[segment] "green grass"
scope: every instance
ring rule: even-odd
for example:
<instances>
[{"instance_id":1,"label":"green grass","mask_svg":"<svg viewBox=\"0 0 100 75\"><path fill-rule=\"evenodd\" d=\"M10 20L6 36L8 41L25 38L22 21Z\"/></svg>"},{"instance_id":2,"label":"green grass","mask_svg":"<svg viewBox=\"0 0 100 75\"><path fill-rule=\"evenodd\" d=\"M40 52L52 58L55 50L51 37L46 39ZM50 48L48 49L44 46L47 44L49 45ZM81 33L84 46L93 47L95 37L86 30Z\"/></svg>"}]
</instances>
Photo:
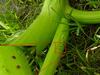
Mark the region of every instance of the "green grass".
<instances>
[{"instance_id":1,"label":"green grass","mask_svg":"<svg viewBox=\"0 0 100 75\"><path fill-rule=\"evenodd\" d=\"M100 45L100 24L90 25L83 25L75 21L71 21L70 24L70 29L69 40L66 46L67 46L64 52L64 54L61 59L59 65L56 70L55 75L100 75ZM6 41L8 42L15 39L16 38L30 25L40 12L43 4L43 0L5 0L7 1L3 4L2 0L0 2L0 43L6 42ZM28 46L26 47L22 47L28 52L25 52L26 56L27 60L28 58L29 63L32 67L32 70L35 70L35 74L39 72L41 65L48 51L48 48L49 46L43 51L40 57L37 56L35 52L37 50L33 50L32 51L33 47ZM72 6L78 9L83 10L91 10L95 11L96 10L100 10L100 0L70 0Z\"/></svg>"},{"instance_id":2,"label":"green grass","mask_svg":"<svg viewBox=\"0 0 100 75\"><path fill-rule=\"evenodd\" d=\"M35 0L37 1L33 0L23 0L25 1L19 0L12 0L14 1L10 0L5 0L7 1L0 1L0 34L1 32L0 36L1 34L0 39L0 43L2 43L6 41L7 39L7 42L13 40L11 39L18 38L15 36L19 36L21 32L22 32L33 22L33 18L34 20L39 13L40 13L42 5L43 5L43 0ZM7 27L9 28L4 28L3 26Z\"/></svg>"},{"instance_id":3,"label":"green grass","mask_svg":"<svg viewBox=\"0 0 100 75\"><path fill-rule=\"evenodd\" d=\"M100 10L100 0L70 0L71 6L73 6L75 8L82 10L90 10L88 11L93 10L91 11L96 10Z\"/></svg>"}]
</instances>

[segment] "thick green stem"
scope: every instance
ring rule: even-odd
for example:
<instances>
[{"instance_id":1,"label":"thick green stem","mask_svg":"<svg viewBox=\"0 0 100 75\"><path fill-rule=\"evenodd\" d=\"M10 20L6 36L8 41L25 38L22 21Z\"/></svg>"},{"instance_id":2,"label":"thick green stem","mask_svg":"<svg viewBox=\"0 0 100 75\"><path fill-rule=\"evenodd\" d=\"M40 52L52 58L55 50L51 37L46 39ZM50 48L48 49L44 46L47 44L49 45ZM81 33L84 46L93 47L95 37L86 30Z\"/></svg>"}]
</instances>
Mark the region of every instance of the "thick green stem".
<instances>
[{"instance_id":1,"label":"thick green stem","mask_svg":"<svg viewBox=\"0 0 100 75\"><path fill-rule=\"evenodd\" d=\"M66 6L65 15L69 15L68 14L81 23L86 24L93 24L100 23L100 11L85 11L76 9L70 6L69 1L70 0L67 0Z\"/></svg>"},{"instance_id":2,"label":"thick green stem","mask_svg":"<svg viewBox=\"0 0 100 75\"><path fill-rule=\"evenodd\" d=\"M22 51L22 50L19 49L21 48L6 46L0 46L0 75L33 75L31 69L25 56Z\"/></svg>"},{"instance_id":3,"label":"thick green stem","mask_svg":"<svg viewBox=\"0 0 100 75\"><path fill-rule=\"evenodd\" d=\"M42 51L52 40L56 30L57 26L58 28L59 20L60 22L61 18L64 14L64 11L63 13L65 6L66 0L45 0L44 5L40 14L34 21L21 36L14 41L9 44L22 45L31 45L36 46L36 48L38 51L39 53L41 49Z\"/></svg>"},{"instance_id":4,"label":"thick green stem","mask_svg":"<svg viewBox=\"0 0 100 75\"><path fill-rule=\"evenodd\" d=\"M40 71L39 75L53 75L55 71L55 69L56 69L62 54L64 49L64 45L67 44L64 42L66 42L68 38L68 34L69 30L68 21L67 21L64 19L62 19L62 23L60 24L59 25L58 29L57 30L52 43L46 57L42 67Z\"/></svg>"}]
</instances>

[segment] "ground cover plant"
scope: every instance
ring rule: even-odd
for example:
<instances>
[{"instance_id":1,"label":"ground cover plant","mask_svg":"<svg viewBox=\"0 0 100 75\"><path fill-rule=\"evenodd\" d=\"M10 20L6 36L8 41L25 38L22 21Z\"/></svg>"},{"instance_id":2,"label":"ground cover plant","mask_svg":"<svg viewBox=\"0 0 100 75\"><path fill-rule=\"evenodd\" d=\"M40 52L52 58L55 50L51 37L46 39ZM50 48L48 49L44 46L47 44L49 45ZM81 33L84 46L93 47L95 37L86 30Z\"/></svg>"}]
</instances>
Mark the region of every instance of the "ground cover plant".
<instances>
[{"instance_id":1,"label":"ground cover plant","mask_svg":"<svg viewBox=\"0 0 100 75\"><path fill-rule=\"evenodd\" d=\"M99 75L100 73L100 26L99 28L100 22L100 1L98 0L47 0L1 0L0 3L0 45L1 43L0 50L0 75L52 75ZM7 62L4 61L6 60Z\"/></svg>"}]
</instances>

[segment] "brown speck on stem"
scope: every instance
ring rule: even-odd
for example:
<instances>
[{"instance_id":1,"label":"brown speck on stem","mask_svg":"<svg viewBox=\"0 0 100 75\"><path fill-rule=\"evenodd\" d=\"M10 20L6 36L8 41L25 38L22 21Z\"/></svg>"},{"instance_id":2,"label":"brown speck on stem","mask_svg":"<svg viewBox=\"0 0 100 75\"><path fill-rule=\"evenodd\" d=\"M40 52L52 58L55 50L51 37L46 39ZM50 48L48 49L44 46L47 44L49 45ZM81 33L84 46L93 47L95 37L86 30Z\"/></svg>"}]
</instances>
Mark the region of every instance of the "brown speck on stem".
<instances>
[{"instance_id":1,"label":"brown speck on stem","mask_svg":"<svg viewBox=\"0 0 100 75\"><path fill-rule=\"evenodd\" d=\"M13 59L16 59L16 56L12 56Z\"/></svg>"},{"instance_id":2,"label":"brown speck on stem","mask_svg":"<svg viewBox=\"0 0 100 75\"><path fill-rule=\"evenodd\" d=\"M16 68L19 69L22 67L19 65L17 65Z\"/></svg>"}]
</instances>

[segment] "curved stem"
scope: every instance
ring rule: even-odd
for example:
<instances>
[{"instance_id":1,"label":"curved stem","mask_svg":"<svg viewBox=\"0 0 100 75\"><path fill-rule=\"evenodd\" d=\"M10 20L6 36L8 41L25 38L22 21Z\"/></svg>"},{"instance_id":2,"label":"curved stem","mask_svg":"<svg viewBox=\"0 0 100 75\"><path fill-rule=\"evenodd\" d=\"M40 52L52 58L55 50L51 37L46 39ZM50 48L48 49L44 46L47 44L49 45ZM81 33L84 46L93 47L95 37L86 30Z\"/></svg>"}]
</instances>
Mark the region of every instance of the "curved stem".
<instances>
[{"instance_id":1,"label":"curved stem","mask_svg":"<svg viewBox=\"0 0 100 75\"><path fill-rule=\"evenodd\" d=\"M60 21L62 16L64 16L64 13L66 0L45 0L44 5L40 14L34 21L27 29L23 34L22 32L22 35L18 37L15 41L14 41L9 44L22 45L29 45L36 46L37 51L40 53L41 51L42 50L51 42L54 36L56 30L58 26L59 22Z\"/></svg>"},{"instance_id":2,"label":"curved stem","mask_svg":"<svg viewBox=\"0 0 100 75\"><path fill-rule=\"evenodd\" d=\"M100 11L85 11L76 9L70 6L69 1L70 0L67 0L66 8L65 13L65 15L69 15L73 17L78 21L81 23L86 24L93 24L100 23Z\"/></svg>"}]
</instances>

